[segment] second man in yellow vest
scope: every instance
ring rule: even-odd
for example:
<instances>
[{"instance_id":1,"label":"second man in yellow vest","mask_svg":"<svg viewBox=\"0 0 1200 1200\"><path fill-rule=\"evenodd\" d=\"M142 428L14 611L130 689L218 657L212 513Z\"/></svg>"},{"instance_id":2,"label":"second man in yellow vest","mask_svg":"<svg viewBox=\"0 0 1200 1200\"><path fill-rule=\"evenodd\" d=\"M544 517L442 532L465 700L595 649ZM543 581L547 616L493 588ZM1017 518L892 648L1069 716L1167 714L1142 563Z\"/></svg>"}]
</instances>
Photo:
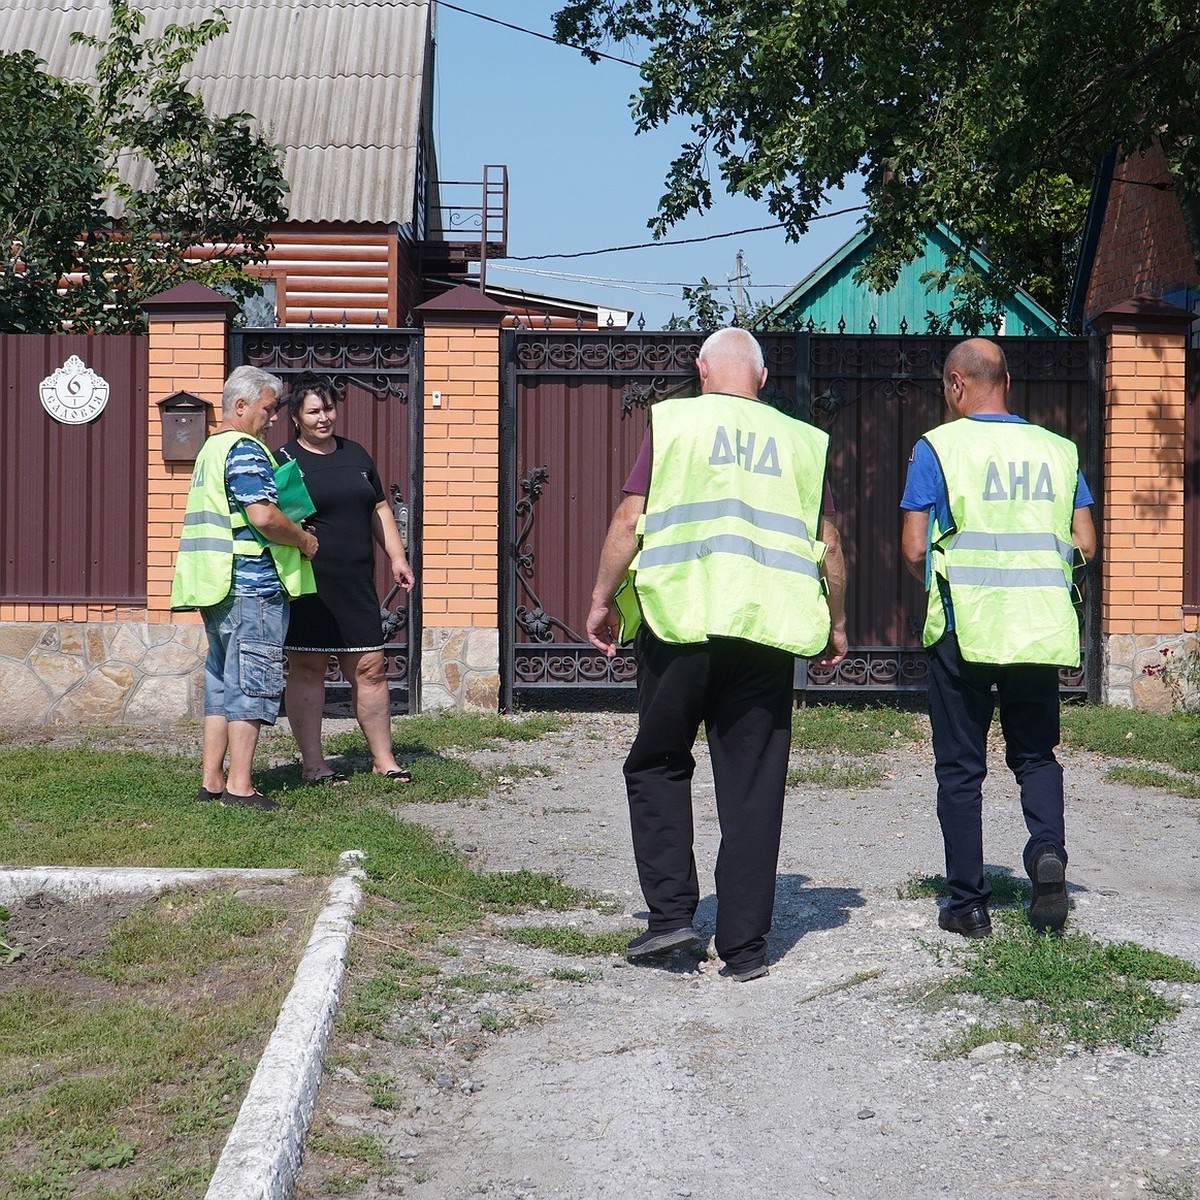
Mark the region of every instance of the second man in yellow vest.
<instances>
[{"instance_id":1,"label":"second man in yellow vest","mask_svg":"<svg viewBox=\"0 0 1200 1200\"><path fill-rule=\"evenodd\" d=\"M614 655L621 621L614 599L631 565L643 621L637 635L639 730L624 767L636 864L650 915L648 931L632 940L627 952L633 960L700 943L693 923L700 895L693 849L692 747L701 723L707 731L722 837L716 865L717 914L714 944L727 976L741 982L767 975L767 934L771 926L791 731L794 656L811 656L833 666L845 655L844 568L836 528L821 514L827 435L756 400L766 378L761 349L748 332L730 327L707 338L697 360L702 396L661 402L653 408L649 474L635 470L605 538L587 622L588 639L607 655Z\"/></svg>"},{"instance_id":2,"label":"second man in yellow vest","mask_svg":"<svg viewBox=\"0 0 1200 1200\"><path fill-rule=\"evenodd\" d=\"M924 638L929 664L928 697L937 777L937 812L944 842L949 901L939 914L939 927L974 939L990 935L989 888L983 871L982 798L988 731L997 706L1006 747L1006 761L1018 781L1028 835L1023 862L1034 887L1028 916L1039 930L1059 930L1067 920L1066 852L1062 770L1053 752L1059 741L1059 667L1080 664L1078 620L1071 596L1075 553L1090 561L1097 546L1089 495L1072 442L1022 420L1008 410L1009 376L1003 351L992 341L976 338L959 343L946 357L942 386L952 420L925 435L912 452L903 500L902 551L909 570L929 591Z\"/></svg>"}]
</instances>

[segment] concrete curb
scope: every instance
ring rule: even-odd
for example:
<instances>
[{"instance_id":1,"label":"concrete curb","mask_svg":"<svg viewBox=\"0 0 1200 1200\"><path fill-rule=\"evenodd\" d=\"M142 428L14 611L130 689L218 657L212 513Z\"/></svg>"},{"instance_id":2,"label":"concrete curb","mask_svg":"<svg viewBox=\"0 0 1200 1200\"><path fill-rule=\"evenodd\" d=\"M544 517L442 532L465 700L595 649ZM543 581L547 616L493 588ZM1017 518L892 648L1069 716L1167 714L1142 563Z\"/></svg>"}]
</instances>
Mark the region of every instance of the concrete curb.
<instances>
[{"instance_id":1,"label":"concrete curb","mask_svg":"<svg viewBox=\"0 0 1200 1200\"><path fill-rule=\"evenodd\" d=\"M287 1200L298 1177L306 1135L311 1121L328 1037L339 1002L354 914L362 902L360 850L342 853L338 876L331 882L289 992L206 1192L206 1200ZM226 881L278 881L300 875L295 869L25 868L0 868L0 905L15 905L40 895L75 903L118 894L151 895L169 890Z\"/></svg>"},{"instance_id":2,"label":"concrete curb","mask_svg":"<svg viewBox=\"0 0 1200 1200\"><path fill-rule=\"evenodd\" d=\"M248 869L226 868L196 869L132 868L78 868L56 867L12 868L0 866L0 904L16 905L40 894L71 902L85 901L115 894L152 895L175 888L183 888L223 881L269 882L293 878L300 873L294 869Z\"/></svg>"},{"instance_id":3,"label":"concrete curb","mask_svg":"<svg viewBox=\"0 0 1200 1200\"><path fill-rule=\"evenodd\" d=\"M206 1200L287 1200L299 1174L304 1142L313 1113L325 1047L339 1001L354 914L363 899L359 882L366 874L355 865L363 855L359 850L342 853L340 872L327 889L325 906L318 916L291 988L206 1192Z\"/></svg>"}]
</instances>

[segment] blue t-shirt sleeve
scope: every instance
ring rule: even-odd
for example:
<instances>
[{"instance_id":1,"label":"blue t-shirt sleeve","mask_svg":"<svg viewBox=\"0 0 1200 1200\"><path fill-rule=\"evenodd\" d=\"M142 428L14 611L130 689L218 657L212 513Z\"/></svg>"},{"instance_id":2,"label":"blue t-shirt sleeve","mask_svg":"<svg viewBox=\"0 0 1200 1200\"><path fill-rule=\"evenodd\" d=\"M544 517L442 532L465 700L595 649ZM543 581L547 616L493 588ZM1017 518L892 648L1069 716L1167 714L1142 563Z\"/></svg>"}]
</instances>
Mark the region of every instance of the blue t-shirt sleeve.
<instances>
[{"instance_id":1,"label":"blue t-shirt sleeve","mask_svg":"<svg viewBox=\"0 0 1200 1200\"><path fill-rule=\"evenodd\" d=\"M227 490L231 500L244 507L251 504L266 501L277 504L278 492L271 463L261 447L254 442L247 439L235 443L227 458L225 476Z\"/></svg>"},{"instance_id":2,"label":"blue t-shirt sleeve","mask_svg":"<svg viewBox=\"0 0 1200 1200\"><path fill-rule=\"evenodd\" d=\"M938 526L943 530L949 528L950 522L949 502L942 469L935 453L929 443L923 437L915 445L910 457L905 486L900 505L903 510L926 512L933 510Z\"/></svg>"},{"instance_id":3,"label":"blue t-shirt sleeve","mask_svg":"<svg viewBox=\"0 0 1200 1200\"><path fill-rule=\"evenodd\" d=\"M1076 508L1088 507L1094 504L1094 499L1081 470L1078 475L1074 506Z\"/></svg>"}]
</instances>

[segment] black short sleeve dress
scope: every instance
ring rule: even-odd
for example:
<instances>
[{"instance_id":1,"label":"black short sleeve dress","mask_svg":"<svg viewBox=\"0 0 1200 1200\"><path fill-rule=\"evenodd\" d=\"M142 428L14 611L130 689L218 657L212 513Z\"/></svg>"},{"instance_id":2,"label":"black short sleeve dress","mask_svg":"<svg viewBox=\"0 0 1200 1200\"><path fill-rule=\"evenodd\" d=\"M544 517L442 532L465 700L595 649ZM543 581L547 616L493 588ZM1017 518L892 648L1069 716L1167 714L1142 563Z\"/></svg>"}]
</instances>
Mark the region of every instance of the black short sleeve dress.
<instances>
[{"instance_id":1,"label":"black short sleeve dress","mask_svg":"<svg viewBox=\"0 0 1200 1200\"><path fill-rule=\"evenodd\" d=\"M360 444L335 436L336 449L330 454L313 454L294 440L285 444L276 457L296 460L317 510L307 523L318 538L319 550L312 563L317 587L316 596L303 596L291 603L285 649L300 651L361 652L381 649L384 644L379 600L374 583L375 544L372 534L371 512L384 497L383 486L369 454Z\"/></svg>"}]
</instances>

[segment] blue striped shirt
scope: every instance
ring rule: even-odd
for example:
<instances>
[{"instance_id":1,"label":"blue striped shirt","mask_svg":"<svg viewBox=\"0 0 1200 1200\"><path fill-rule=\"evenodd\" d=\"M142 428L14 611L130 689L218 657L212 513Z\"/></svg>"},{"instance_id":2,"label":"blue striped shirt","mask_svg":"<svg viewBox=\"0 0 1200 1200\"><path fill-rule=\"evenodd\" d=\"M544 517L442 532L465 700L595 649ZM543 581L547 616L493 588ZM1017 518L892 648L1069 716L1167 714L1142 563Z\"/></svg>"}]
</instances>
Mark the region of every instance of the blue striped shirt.
<instances>
[{"instance_id":1,"label":"blue striped shirt","mask_svg":"<svg viewBox=\"0 0 1200 1200\"><path fill-rule=\"evenodd\" d=\"M226 460L225 483L231 511L265 500L277 504L278 494L272 466L267 456L256 442L244 438L235 443ZM280 592L281 586L271 553L265 549L261 556L234 555L232 593L237 595L268 596ZM249 527L236 531L236 539L254 541L254 535Z\"/></svg>"}]
</instances>

